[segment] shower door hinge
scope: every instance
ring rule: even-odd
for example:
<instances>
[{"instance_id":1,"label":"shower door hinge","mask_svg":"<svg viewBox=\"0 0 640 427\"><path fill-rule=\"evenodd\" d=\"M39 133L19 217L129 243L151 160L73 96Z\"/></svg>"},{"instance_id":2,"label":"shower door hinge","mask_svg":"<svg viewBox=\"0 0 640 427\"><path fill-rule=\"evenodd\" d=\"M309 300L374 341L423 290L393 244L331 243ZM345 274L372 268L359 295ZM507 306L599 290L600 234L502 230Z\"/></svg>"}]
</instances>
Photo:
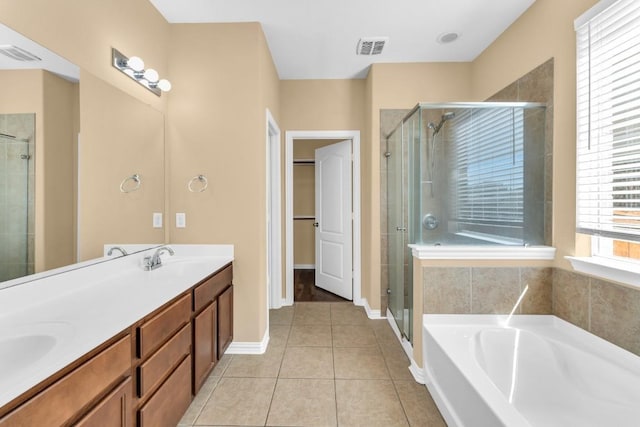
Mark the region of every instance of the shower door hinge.
<instances>
[{"instance_id":1,"label":"shower door hinge","mask_svg":"<svg viewBox=\"0 0 640 427\"><path fill-rule=\"evenodd\" d=\"M386 291L387 295L391 295L391 289L389 288L388 287Z\"/></svg>"}]
</instances>

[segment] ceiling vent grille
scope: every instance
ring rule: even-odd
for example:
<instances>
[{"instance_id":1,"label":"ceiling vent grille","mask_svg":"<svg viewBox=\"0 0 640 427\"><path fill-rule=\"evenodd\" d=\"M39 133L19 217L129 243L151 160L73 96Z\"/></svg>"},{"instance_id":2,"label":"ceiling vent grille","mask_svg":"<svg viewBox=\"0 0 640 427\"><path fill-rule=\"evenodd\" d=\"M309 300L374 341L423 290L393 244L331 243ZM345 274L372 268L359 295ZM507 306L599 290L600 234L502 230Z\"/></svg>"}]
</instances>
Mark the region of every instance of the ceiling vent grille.
<instances>
[{"instance_id":1,"label":"ceiling vent grille","mask_svg":"<svg viewBox=\"0 0 640 427\"><path fill-rule=\"evenodd\" d=\"M16 46L10 45L0 45L0 53L12 59L23 62L34 61L41 61L41 58L27 51Z\"/></svg>"},{"instance_id":2,"label":"ceiling vent grille","mask_svg":"<svg viewBox=\"0 0 640 427\"><path fill-rule=\"evenodd\" d=\"M357 55L376 55L381 54L383 49L385 45L389 39L388 37L366 37L359 40L357 47Z\"/></svg>"}]
</instances>

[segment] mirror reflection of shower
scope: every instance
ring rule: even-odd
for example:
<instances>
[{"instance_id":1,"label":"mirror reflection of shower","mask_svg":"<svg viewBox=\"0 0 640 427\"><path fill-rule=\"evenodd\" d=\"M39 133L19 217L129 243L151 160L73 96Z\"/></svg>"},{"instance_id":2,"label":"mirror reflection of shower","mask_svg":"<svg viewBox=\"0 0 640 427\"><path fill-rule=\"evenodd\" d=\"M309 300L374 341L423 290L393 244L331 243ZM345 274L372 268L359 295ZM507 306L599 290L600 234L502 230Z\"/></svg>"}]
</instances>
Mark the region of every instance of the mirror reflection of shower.
<instances>
[{"instance_id":1,"label":"mirror reflection of shower","mask_svg":"<svg viewBox=\"0 0 640 427\"><path fill-rule=\"evenodd\" d=\"M455 117L455 113L450 111L451 112L446 112L442 115L439 123L429 122L427 126L432 131L432 135L428 145L428 154L430 167L428 169L428 177L430 185L430 189L431 197L435 196L434 195L434 179L435 157L436 141L436 137L444 125L446 121L453 119Z\"/></svg>"}]
</instances>

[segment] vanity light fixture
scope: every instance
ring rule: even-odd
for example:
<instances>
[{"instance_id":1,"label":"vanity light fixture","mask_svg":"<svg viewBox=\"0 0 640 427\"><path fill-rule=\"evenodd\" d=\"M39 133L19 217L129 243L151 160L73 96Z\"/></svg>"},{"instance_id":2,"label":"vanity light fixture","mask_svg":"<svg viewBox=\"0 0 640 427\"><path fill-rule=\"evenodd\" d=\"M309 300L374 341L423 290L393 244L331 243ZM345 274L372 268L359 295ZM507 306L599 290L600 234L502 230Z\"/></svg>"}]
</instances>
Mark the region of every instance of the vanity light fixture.
<instances>
[{"instance_id":1,"label":"vanity light fixture","mask_svg":"<svg viewBox=\"0 0 640 427\"><path fill-rule=\"evenodd\" d=\"M151 68L145 69L144 61L140 57L134 56L129 58L114 48L112 48L112 64L113 66L157 95L161 97L161 92L168 92L171 88L171 83L166 79L161 79L157 71Z\"/></svg>"}]
</instances>

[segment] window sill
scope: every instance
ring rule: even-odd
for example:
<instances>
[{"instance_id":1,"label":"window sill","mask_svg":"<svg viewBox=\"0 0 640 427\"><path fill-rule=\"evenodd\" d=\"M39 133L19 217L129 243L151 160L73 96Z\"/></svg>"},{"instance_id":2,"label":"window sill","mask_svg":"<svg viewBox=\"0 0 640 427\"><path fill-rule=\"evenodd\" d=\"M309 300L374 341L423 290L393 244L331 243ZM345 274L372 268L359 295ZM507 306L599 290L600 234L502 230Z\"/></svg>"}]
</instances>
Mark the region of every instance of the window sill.
<instances>
[{"instance_id":1,"label":"window sill","mask_svg":"<svg viewBox=\"0 0 640 427\"><path fill-rule=\"evenodd\" d=\"M574 270L580 273L586 274L600 278L617 282L636 287L640 287L640 265L634 263L598 257L578 257L566 256L565 259L569 260Z\"/></svg>"}]
</instances>

